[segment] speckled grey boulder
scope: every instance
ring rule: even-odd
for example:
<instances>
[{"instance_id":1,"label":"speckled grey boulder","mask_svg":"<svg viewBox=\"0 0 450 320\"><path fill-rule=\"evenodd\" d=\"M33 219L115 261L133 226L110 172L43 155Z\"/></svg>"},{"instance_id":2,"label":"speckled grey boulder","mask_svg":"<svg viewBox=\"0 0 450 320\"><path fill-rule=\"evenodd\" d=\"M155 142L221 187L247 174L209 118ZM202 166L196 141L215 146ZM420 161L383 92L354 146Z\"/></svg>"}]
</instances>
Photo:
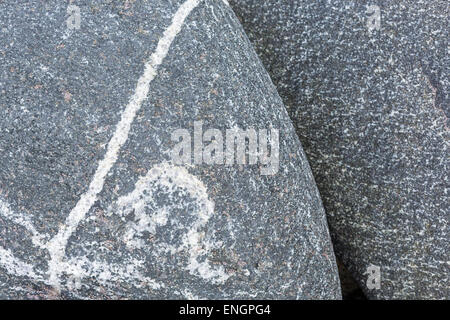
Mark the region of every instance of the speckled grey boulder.
<instances>
[{"instance_id":1,"label":"speckled grey boulder","mask_svg":"<svg viewBox=\"0 0 450 320\"><path fill-rule=\"evenodd\" d=\"M307 161L293 126L278 94L231 9L224 1L155 1L75 1L70 9L61 1L0 2L0 15L0 298L133 298L137 299L170 298L215 298L331 299L340 298L340 286L323 207ZM173 132L181 128L192 132L194 124L202 121L204 129L250 128L279 130L279 166L273 175L262 174L263 165L177 165L172 162Z\"/></svg>"},{"instance_id":2,"label":"speckled grey boulder","mask_svg":"<svg viewBox=\"0 0 450 320\"><path fill-rule=\"evenodd\" d=\"M429 0L425 1L280 1L234 0L229 2L238 15L287 107L310 161L325 207L336 252L356 278L369 297L382 299L397 298L449 298L449 236L448 229L449 207L449 133L448 129L449 99L449 69L448 40L449 10L448 1ZM364 273L371 264L381 268L381 287L367 286L368 275Z\"/></svg>"}]
</instances>

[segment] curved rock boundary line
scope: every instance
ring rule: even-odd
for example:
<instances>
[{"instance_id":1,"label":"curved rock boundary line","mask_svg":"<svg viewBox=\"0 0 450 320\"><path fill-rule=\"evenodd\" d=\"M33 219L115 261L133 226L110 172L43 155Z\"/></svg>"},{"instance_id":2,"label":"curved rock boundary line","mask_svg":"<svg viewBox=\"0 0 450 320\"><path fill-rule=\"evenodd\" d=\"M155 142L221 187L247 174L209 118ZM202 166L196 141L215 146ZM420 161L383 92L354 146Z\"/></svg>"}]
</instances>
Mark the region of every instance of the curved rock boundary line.
<instances>
[{"instance_id":1,"label":"curved rock boundary line","mask_svg":"<svg viewBox=\"0 0 450 320\"><path fill-rule=\"evenodd\" d=\"M449 299L449 237L448 223L449 211L448 200L450 175L448 115L450 108L445 92L450 86L448 51L448 1L362 1L346 0L313 1L301 0L287 1L229 0L278 90L283 100L307 155L325 208L335 251L338 258L355 279L368 298L379 299Z\"/></svg>"}]
</instances>

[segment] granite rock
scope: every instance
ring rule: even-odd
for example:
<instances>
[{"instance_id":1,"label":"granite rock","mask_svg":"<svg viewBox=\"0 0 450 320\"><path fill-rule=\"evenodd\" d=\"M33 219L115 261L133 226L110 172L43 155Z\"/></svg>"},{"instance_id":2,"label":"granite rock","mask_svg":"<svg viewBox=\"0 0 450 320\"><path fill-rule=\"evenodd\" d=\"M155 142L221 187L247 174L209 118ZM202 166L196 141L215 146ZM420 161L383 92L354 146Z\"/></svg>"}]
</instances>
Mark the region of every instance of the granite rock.
<instances>
[{"instance_id":1,"label":"granite rock","mask_svg":"<svg viewBox=\"0 0 450 320\"><path fill-rule=\"evenodd\" d=\"M423 1L324 1L232 0L230 2L283 99L308 157L323 200L337 257L341 260L358 281L368 297L382 299L400 298L417 299L449 299L449 237L448 228L449 206L449 133L448 129L449 101L449 62L448 45L449 1L431 0ZM366 273L371 264L380 268L381 285L379 289Z\"/></svg>"},{"instance_id":2,"label":"granite rock","mask_svg":"<svg viewBox=\"0 0 450 320\"><path fill-rule=\"evenodd\" d=\"M223 0L153 1L73 1L70 6L60 1L0 2L0 298L39 299L61 298L132 299L224 298L325 299L340 298L340 285L323 206L308 163L290 119L274 86L230 7ZM173 139L174 132L189 132L195 141L194 125L217 129L216 135L233 128L266 130L273 142L279 129L279 166L267 174L265 163L231 165L179 164L174 163L173 152L179 141ZM270 155L276 155L276 144L271 144Z\"/></svg>"}]
</instances>

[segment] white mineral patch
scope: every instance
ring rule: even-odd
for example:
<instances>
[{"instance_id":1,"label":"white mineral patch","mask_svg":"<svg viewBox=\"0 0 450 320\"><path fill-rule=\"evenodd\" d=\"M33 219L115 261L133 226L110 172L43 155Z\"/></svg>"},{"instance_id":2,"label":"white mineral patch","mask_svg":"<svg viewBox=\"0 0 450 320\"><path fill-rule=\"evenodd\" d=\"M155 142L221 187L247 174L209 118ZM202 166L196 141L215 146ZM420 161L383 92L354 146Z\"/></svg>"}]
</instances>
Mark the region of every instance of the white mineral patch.
<instances>
[{"instance_id":1,"label":"white mineral patch","mask_svg":"<svg viewBox=\"0 0 450 320\"><path fill-rule=\"evenodd\" d=\"M209 251L216 245L203 241L202 229L214 213L214 204L208 197L207 189L199 179L187 171L184 167L174 166L168 163L163 163L155 166L143 177L137 182L134 190L129 194L119 198L112 208L118 208L113 213L110 208L110 213L117 214L124 218L132 212L134 213L134 221L127 224L127 228L123 240L129 247L140 249L146 246L142 238L143 232L147 231L151 234L156 234L158 226L165 226L170 220L172 228L170 232L179 231L183 232L182 243L176 246L172 243L157 242L157 247L154 253L169 252L174 255L184 250L189 250L190 254L189 264L185 267L191 274L196 275L215 283L225 282L229 277L222 268L212 268L207 259L200 261L201 257L207 256ZM183 221L175 215L178 209L183 209L184 204L177 201L175 194L186 195L195 200L197 210L188 213L193 216L192 222ZM163 187L170 200L171 204L159 208L155 201L154 191L158 185Z\"/></svg>"}]
</instances>

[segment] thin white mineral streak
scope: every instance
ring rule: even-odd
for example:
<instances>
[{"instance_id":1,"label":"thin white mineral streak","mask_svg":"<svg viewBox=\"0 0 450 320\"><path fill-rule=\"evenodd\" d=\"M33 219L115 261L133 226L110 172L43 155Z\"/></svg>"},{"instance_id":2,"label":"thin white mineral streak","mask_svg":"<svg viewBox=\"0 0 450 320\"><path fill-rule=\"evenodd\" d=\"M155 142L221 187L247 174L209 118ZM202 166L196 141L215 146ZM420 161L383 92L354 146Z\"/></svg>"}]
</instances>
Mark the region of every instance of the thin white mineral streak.
<instances>
[{"instance_id":1,"label":"thin white mineral streak","mask_svg":"<svg viewBox=\"0 0 450 320\"><path fill-rule=\"evenodd\" d=\"M14 257L10 250L4 249L0 247L0 266L5 269L9 274L13 274L19 276L26 276L38 280L43 280L41 276L35 273L32 265L26 263Z\"/></svg>"},{"instance_id":2,"label":"thin white mineral streak","mask_svg":"<svg viewBox=\"0 0 450 320\"><path fill-rule=\"evenodd\" d=\"M32 239L33 244L41 248L45 248L45 237L37 232L32 223L30 219L26 214L13 212L7 203L0 199L0 215L17 224L27 229L32 235L31 241Z\"/></svg>"},{"instance_id":3,"label":"thin white mineral streak","mask_svg":"<svg viewBox=\"0 0 450 320\"><path fill-rule=\"evenodd\" d=\"M134 93L124 111L113 135L107 147L106 153L104 157L100 162L88 189L81 197L76 205L71 211L64 224L56 235L48 242L48 248L51 258L49 262L49 280L51 284L58 288L60 284L59 279L60 274L64 271L64 265L63 261L68 240L79 224L85 217L88 212L97 199L97 196L103 188L106 177L108 173L117 160L120 149L127 140L131 125L137 113L141 107L148 94L150 82L155 78L158 66L162 63L167 54L174 39L181 29L185 20L192 10L198 6L200 0L188 0L182 4L173 17L171 25L166 29L162 37L159 41L156 49L146 64L144 73L139 79Z\"/></svg>"}]
</instances>

